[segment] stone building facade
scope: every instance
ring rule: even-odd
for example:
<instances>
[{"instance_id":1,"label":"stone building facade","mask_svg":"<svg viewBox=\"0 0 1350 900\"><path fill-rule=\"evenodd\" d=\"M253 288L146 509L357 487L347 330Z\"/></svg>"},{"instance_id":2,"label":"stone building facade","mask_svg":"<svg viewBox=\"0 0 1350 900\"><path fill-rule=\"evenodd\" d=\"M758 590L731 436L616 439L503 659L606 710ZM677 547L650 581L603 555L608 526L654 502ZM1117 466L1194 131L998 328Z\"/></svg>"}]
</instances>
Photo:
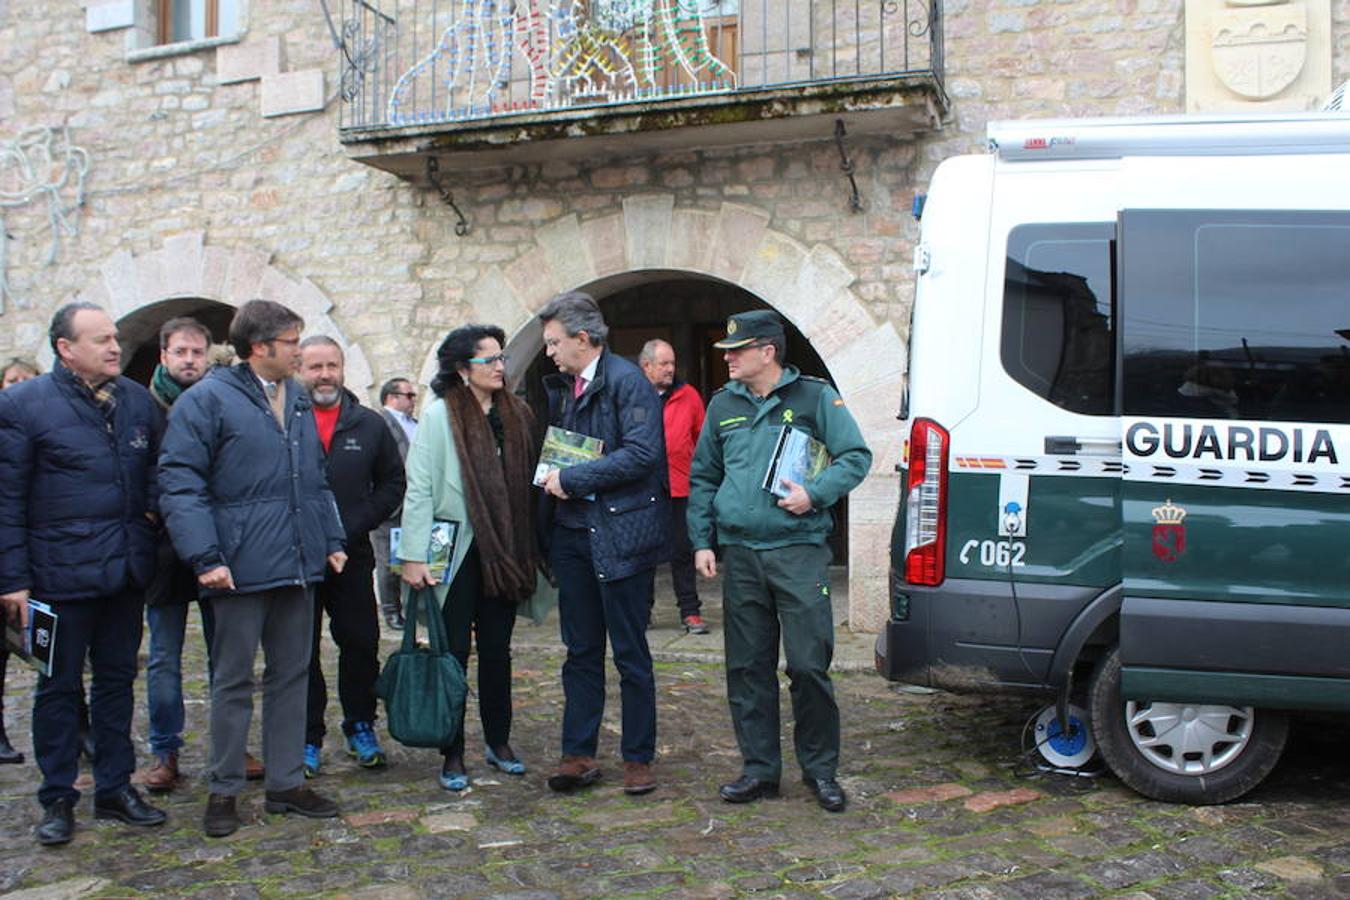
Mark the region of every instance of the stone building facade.
<instances>
[{"instance_id":1,"label":"stone building facade","mask_svg":"<svg viewBox=\"0 0 1350 900\"><path fill-rule=\"evenodd\" d=\"M129 353L144 361L156 327L169 315L194 311L222 330L232 308L257 295L285 303L348 348L350 385L368 393L394 373L427 377L433 349L448 328L468 320L500 322L512 336L512 378L524 385L541 346L531 315L553 292L581 288L596 292L626 334L672 333L687 365L711 325L736 306L772 305L795 326L793 349L836 382L875 449L874 472L848 502L846 541L853 629L874 630L885 619L888 541L898 493L896 408L904 373L915 225L910 206L942 158L982 150L986 121L997 118L1175 113L1187 110L1188 65L1200 0L944 0L944 104L924 127L866 129L846 141L863 208L855 213L832 132L744 139L715 146L617 138L587 152L518 160L479 154L472 166L443 165L441 176L470 229L459 236L455 213L429 185L363 163L339 139L338 54L315 0L240 0L238 33L160 47L154 38L156 4L143 0L84 0L85 4L0 2L0 209L7 234L0 356L39 356L49 364L44 331L55 306L75 296L104 304L122 324ZM1333 85L1350 78L1350 0L1330 0L1320 47Z\"/></svg>"}]
</instances>

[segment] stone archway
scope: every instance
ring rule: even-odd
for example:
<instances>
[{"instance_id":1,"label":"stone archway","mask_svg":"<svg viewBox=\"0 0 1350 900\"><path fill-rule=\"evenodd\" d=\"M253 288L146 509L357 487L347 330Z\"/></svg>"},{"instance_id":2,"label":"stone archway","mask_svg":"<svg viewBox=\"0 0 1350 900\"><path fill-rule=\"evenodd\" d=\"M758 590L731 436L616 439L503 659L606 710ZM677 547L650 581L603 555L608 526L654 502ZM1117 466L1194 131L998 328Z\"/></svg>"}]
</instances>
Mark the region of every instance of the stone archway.
<instances>
[{"instance_id":1,"label":"stone archway","mask_svg":"<svg viewBox=\"0 0 1350 900\"><path fill-rule=\"evenodd\" d=\"M856 631L878 631L888 616L888 581L890 538L898 496L895 466L901 451L901 432L896 416L906 367L906 348L891 322L877 323L851 289L856 276L836 252L822 243L809 247L768 227L769 215L751 207L725 202L717 212L676 208L673 194L649 194L626 197L621 212L583 222L575 215L566 215L535 230L535 246L507 265L490 267L464 294L474 320L497 323L507 331L514 358L508 376L516 382L542 347L541 331L533 315L555 294L643 277L644 270L716 278L743 288L790 320L818 352L873 449L874 463L868 478L850 496L849 535L850 627ZM436 369L434 347L423 364L422 381L428 382Z\"/></svg>"},{"instance_id":2,"label":"stone archway","mask_svg":"<svg viewBox=\"0 0 1350 900\"><path fill-rule=\"evenodd\" d=\"M159 250L137 255L123 249L104 261L99 274L71 299L86 300L102 306L116 322L148 307L189 297L219 303L236 308L251 299L267 299L283 304L305 318L305 335L324 334L336 340L345 351L347 386L357 393L368 392L373 382L370 365L359 343L349 343L329 313L333 304L310 279L294 279L273 265L271 252L251 248L206 246L203 232L190 232L166 238ZM52 349L46 344L37 352L44 369L51 368Z\"/></svg>"}]
</instances>

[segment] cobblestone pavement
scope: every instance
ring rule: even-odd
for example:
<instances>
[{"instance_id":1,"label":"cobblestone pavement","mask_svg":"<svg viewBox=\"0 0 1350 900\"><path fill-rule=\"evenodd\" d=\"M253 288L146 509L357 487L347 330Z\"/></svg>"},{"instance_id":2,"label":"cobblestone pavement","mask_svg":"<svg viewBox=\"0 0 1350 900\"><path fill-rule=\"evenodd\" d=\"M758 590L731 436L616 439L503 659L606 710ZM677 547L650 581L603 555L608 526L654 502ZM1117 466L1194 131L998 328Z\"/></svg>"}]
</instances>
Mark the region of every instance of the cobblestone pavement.
<instances>
[{"instance_id":1,"label":"cobblestone pavement","mask_svg":"<svg viewBox=\"0 0 1350 900\"><path fill-rule=\"evenodd\" d=\"M660 789L646 797L628 798L619 788L617 676L613 676L600 750L605 779L587 794L552 796L543 783L556 756L561 697L555 620L518 626L514 746L532 767L522 779L491 773L477 756L471 760L472 790L455 797L436 786L437 754L385 743L392 762L384 771L360 771L330 739L317 788L342 802L342 819L317 821L266 815L259 786L250 785L240 803L246 826L226 840L201 835L206 707L200 638L189 640L189 729L182 762L189 779L161 802L171 815L167 826L150 832L93 820L89 795L80 803L75 843L57 850L38 848L30 835L37 818L32 765L0 766L0 890L21 897L136 896L267 897L300 894L354 898L672 896L1037 898L1121 897L1350 896L1350 786L1343 749L1350 730L1338 721L1300 721L1286 757L1267 784L1241 802L1220 808L1188 808L1147 802L1110 780L1027 777L1019 763L1022 730L1036 706L1028 701L914 692L885 683L869 670L871 637L842 635L836 685L843 713L842 779L853 801L842 816L822 812L796 780L789 749L783 798L738 808L719 801L716 786L737 774L738 760L724 698L719 636L683 636L675 627L674 603L661 602L653 635L658 661ZM33 677L11 665L6 719L15 743L26 752ZM142 682L138 682L137 741L146 735ZM469 747L481 739L470 700ZM721 612L711 603L707 615L716 629ZM337 733L338 712L329 707L330 732Z\"/></svg>"}]
</instances>

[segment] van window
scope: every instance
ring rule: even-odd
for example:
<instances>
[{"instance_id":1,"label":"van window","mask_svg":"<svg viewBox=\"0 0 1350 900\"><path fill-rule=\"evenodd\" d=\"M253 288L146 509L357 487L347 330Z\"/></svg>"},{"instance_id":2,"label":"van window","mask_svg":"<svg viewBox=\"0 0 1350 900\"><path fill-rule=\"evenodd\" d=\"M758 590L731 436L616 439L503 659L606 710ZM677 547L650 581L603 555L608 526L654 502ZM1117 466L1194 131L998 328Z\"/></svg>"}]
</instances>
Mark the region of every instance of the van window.
<instances>
[{"instance_id":1,"label":"van window","mask_svg":"<svg viewBox=\"0 0 1350 900\"><path fill-rule=\"evenodd\" d=\"M1123 408L1127 414L1308 422L1350 423L1350 212L1125 211L1121 218L1121 291L1123 358Z\"/></svg>"},{"instance_id":2,"label":"van window","mask_svg":"<svg viewBox=\"0 0 1350 900\"><path fill-rule=\"evenodd\" d=\"M1023 224L1009 233L1005 275L1001 354L1004 369L1015 381L1052 403L1078 414L1111 415L1114 392L1114 344L1112 314L1112 242L1115 232L1115 223Z\"/></svg>"}]
</instances>

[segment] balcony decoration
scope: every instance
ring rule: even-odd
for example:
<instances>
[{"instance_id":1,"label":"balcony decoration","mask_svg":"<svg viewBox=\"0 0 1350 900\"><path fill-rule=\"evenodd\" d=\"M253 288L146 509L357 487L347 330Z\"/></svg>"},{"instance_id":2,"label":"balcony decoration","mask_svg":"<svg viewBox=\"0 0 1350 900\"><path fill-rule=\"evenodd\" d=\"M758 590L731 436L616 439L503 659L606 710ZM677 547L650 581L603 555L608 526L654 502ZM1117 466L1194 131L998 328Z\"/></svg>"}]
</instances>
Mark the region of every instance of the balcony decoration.
<instances>
[{"instance_id":1,"label":"balcony decoration","mask_svg":"<svg viewBox=\"0 0 1350 900\"><path fill-rule=\"evenodd\" d=\"M677 94L688 95L734 90L738 81L732 68L711 50L704 11L707 0L548 0L549 6L541 11L544 0L462 0L458 16L442 32L436 46L399 77L388 99L387 122L396 126L419 122L479 118L501 113L543 110L597 103L622 103ZM422 89L444 97L439 109L431 112L412 113L408 99L420 77L435 77L443 72L442 83ZM529 82L528 100L504 100L517 60L524 66ZM678 87L672 88L670 73L681 73Z\"/></svg>"}]
</instances>

